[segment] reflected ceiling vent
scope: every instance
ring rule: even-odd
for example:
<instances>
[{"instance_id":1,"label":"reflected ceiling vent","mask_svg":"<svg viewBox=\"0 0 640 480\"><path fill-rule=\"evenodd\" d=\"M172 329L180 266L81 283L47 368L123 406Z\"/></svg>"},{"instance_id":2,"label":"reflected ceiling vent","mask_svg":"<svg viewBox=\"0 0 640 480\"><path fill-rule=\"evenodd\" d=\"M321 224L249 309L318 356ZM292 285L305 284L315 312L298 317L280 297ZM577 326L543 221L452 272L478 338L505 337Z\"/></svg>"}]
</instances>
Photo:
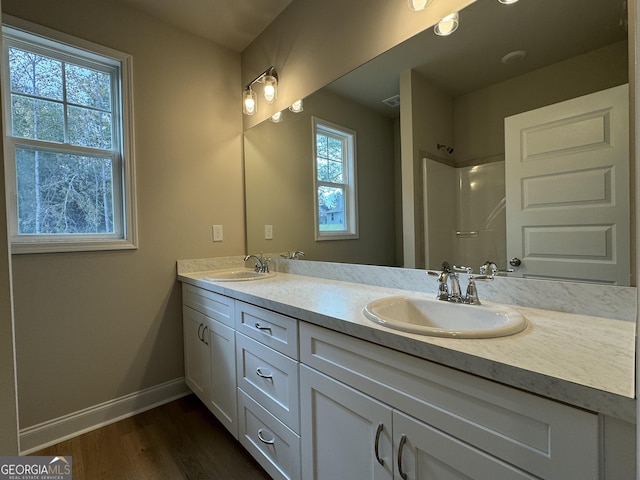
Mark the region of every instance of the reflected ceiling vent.
<instances>
[{"instance_id":1,"label":"reflected ceiling vent","mask_svg":"<svg viewBox=\"0 0 640 480\"><path fill-rule=\"evenodd\" d=\"M400 95L398 94L381 101L383 103L392 108L395 108L400 106Z\"/></svg>"}]
</instances>

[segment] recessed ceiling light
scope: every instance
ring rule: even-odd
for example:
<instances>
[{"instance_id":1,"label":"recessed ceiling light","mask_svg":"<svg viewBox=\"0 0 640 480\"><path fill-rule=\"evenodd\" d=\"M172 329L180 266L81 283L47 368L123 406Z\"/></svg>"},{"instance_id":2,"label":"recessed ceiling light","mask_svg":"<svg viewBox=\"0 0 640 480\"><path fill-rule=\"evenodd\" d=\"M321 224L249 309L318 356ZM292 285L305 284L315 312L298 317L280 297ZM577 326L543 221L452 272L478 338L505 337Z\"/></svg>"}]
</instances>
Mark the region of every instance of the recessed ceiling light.
<instances>
[{"instance_id":1,"label":"recessed ceiling light","mask_svg":"<svg viewBox=\"0 0 640 480\"><path fill-rule=\"evenodd\" d=\"M499 3L507 5L512 4L513 4L519 1L520 0L498 0L499 2Z\"/></svg>"},{"instance_id":2,"label":"recessed ceiling light","mask_svg":"<svg viewBox=\"0 0 640 480\"><path fill-rule=\"evenodd\" d=\"M502 63L507 65L522 62L527 56L527 52L524 50L516 50L518 51L513 51L503 56L501 60Z\"/></svg>"}]
</instances>

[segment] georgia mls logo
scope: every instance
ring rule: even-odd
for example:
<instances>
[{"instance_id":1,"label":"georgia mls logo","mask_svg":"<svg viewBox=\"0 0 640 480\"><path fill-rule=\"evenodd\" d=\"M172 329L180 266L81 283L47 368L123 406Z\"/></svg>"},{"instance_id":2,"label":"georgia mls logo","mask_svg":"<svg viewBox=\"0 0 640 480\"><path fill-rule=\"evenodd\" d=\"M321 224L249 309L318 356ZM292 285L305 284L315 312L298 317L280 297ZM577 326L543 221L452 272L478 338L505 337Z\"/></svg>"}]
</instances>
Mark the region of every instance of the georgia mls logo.
<instances>
[{"instance_id":1,"label":"georgia mls logo","mask_svg":"<svg viewBox=\"0 0 640 480\"><path fill-rule=\"evenodd\" d=\"M14 457L0 457L0 480L72 480L72 468L71 457L57 456L52 457L36 456L29 456L21 457L18 456Z\"/></svg>"}]
</instances>

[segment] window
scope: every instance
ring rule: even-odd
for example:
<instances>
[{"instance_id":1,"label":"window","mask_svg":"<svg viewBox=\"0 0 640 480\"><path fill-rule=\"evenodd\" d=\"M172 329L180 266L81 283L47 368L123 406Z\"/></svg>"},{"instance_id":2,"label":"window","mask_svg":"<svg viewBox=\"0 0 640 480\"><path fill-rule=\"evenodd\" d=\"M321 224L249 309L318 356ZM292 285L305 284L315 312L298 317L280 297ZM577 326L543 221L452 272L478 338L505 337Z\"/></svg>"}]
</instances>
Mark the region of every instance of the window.
<instances>
[{"instance_id":1,"label":"window","mask_svg":"<svg viewBox=\"0 0 640 480\"><path fill-rule=\"evenodd\" d=\"M356 159L355 144L356 132L351 130L313 117L314 151L314 179L316 224L316 240L349 239L354 239L358 238L356 177L355 173Z\"/></svg>"},{"instance_id":2,"label":"window","mask_svg":"<svg viewBox=\"0 0 640 480\"><path fill-rule=\"evenodd\" d=\"M3 80L6 185L9 198L9 224L13 253L25 253L136 248L136 238L131 101L131 56L25 22L14 19L3 27Z\"/></svg>"}]
</instances>

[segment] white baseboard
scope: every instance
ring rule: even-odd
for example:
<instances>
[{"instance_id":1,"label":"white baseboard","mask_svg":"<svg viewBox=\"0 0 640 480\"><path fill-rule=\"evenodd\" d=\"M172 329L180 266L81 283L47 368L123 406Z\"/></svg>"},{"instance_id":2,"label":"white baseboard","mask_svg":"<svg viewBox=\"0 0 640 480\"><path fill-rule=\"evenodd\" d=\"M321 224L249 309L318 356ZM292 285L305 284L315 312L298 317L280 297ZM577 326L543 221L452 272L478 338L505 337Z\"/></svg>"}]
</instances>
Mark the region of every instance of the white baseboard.
<instances>
[{"instance_id":1,"label":"white baseboard","mask_svg":"<svg viewBox=\"0 0 640 480\"><path fill-rule=\"evenodd\" d=\"M38 450L123 419L177 399L191 393L184 381L184 376L165 383L158 385L78 411L40 424L19 430L21 455L25 455Z\"/></svg>"}]
</instances>

